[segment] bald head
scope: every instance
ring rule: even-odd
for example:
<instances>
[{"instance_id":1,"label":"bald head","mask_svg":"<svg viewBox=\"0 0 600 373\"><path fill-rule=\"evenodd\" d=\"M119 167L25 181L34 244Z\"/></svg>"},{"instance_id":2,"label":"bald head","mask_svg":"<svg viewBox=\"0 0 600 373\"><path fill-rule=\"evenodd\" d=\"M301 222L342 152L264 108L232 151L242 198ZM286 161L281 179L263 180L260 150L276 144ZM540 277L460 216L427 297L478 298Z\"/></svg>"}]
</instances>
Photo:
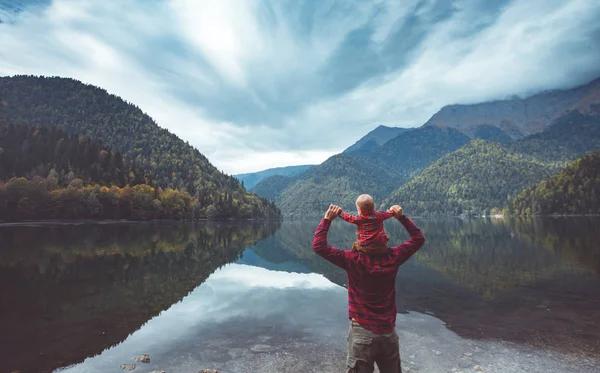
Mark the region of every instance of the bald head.
<instances>
[{"instance_id":1,"label":"bald head","mask_svg":"<svg viewBox=\"0 0 600 373\"><path fill-rule=\"evenodd\" d=\"M366 194L362 194L357 198L356 202L357 210L359 210L359 213L366 214L372 212L374 209L374 200L370 195Z\"/></svg>"}]
</instances>

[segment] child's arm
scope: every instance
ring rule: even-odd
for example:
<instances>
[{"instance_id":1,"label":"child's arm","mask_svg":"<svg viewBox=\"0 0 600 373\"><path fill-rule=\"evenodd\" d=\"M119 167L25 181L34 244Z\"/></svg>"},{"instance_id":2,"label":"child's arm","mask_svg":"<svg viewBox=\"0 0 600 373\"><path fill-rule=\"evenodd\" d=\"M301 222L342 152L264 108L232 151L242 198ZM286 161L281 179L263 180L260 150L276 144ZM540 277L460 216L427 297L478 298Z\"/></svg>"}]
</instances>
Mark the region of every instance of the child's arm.
<instances>
[{"instance_id":1,"label":"child's arm","mask_svg":"<svg viewBox=\"0 0 600 373\"><path fill-rule=\"evenodd\" d=\"M344 211L343 210L339 216L341 218L347 222L354 224L357 224L358 220L358 218L359 217L348 214Z\"/></svg>"},{"instance_id":2,"label":"child's arm","mask_svg":"<svg viewBox=\"0 0 600 373\"><path fill-rule=\"evenodd\" d=\"M378 217L383 221L384 221L394 216L394 214L392 210L389 210L385 211L378 211Z\"/></svg>"}]
</instances>

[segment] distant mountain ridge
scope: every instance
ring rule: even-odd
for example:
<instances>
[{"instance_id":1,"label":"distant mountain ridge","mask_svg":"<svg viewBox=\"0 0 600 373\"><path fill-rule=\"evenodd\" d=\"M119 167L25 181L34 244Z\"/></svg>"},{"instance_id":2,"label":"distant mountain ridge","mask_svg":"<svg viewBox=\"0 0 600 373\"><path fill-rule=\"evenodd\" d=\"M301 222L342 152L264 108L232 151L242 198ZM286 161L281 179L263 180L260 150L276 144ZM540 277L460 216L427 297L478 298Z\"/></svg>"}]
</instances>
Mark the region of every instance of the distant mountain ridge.
<instances>
[{"instance_id":1,"label":"distant mountain ridge","mask_svg":"<svg viewBox=\"0 0 600 373\"><path fill-rule=\"evenodd\" d=\"M277 200L283 191L290 185L294 182L296 177L292 177L280 175L273 175L264 179L259 182L250 190L260 196L268 199L273 201Z\"/></svg>"},{"instance_id":2,"label":"distant mountain ridge","mask_svg":"<svg viewBox=\"0 0 600 373\"><path fill-rule=\"evenodd\" d=\"M525 188L535 184L561 170L563 166L591 151L600 149L600 114L594 106L594 115L584 115L577 111L571 112L558 119L544 131L513 142L503 144L481 140L474 140L458 150L446 155L395 191L383 203L387 205L401 202L411 213L423 215L444 214L489 214L493 209L497 212L507 208L514 197Z\"/></svg>"},{"instance_id":3,"label":"distant mountain ridge","mask_svg":"<svg viewBox=\"0 0 600 373\"><path fill-rule=\"evenodd\" d=\"M305 172L316 165L297 165L295 166L291 166L272 168L261 171L250 173L232 175L239 180L244 183L245 188L249 190L253 188L256 184L265 179L271 176L276 175L282 176L291 177L298 175Z\"/></svg>"},{"instance_id":4,"label":"distant mountain ridge","mask_svg":"<svg viewBox=\"0 0 600 373\"><path fill-rule=\"evenodd\" d=\"M525 99L505 100L472 105L454 105L443 108L422 127L401 131L394 137L387 140L380 135L388 130L379 126L374 132L379 136L376 140L368 134L351 147L296 179L276 178L266 180L255 188L258 194L269 195L287 216L318 215L330 203L337 203L351 210L353 198L362 193L373 194L378 205L386 206L396 203L404 203L410 214L481 214L504 209L511 198L523 189L559 171L569 163L588 152L600 149L600 78L586 85L570 90L546 92ZM510 115L502 117L511 106ZM390 184L395 191L389 193ZM450 115L454 111L461 115Z\"/></svg>"},{"instance_id":5,"label":"distant mountain ridge","mask_svg":"<svg viewBox=\"0 0 600 373\"><path fill-rule=\"evenodd\" d=\"M577 110L584 114L589 113L593 105L600 103L600 78L583 86L567 90L554 90L541 93L522 99L520 98L465 105L461 104L449 105L444 107L427 121L423 126L452 127L458 129L473 137L480 126L491 126L499 128L512 138L517 139L532 134L540 132L551 124L554 120L563 115L568 111Z\"/></svg>"},{"instance_id":6,"label":"distant mountain ridge","mask_svg":"<svg viewBox=\"0 0 600 373\"><path fill-rule=\"evenodd\" d=\"M279 194L276 203L287 216L303 217L321 213L334 201L347 211L354 211L356 197L362 193L369 193L376 199L382 199L396 187L392 175L385 169L371 163L364 159L351 156L344 153L333 156L317 167L300 176Z\"/></svg>"},{"instance_id":7,"label":"distant mountain ridge","mask_svg":"<svg viewBox=\"0 0 600 373\"><path fill-rule=\"evenodd\" d=\"M360 139L354 144L343 151L343 153L356 154L365 154L377 148L394 137L413 129L413 128L390 127L381 125L376 128Z\"/></svg>"}]
</instances>

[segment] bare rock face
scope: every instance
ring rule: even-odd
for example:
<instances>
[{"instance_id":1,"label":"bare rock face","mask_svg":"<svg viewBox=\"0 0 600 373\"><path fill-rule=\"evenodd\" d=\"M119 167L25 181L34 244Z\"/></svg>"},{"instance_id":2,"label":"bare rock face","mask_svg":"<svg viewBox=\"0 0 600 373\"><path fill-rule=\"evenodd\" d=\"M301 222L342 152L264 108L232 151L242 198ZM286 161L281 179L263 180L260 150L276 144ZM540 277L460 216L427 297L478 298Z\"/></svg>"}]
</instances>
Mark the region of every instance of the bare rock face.
<instances>
[{"instance_id":1,"label":"bare rock face","mask_svg":"<svg viewBox=\"0 0 600 373\"><path fill-rule=\"evenodd\" d=\"M571 110L578 110L585 114L589 112L592 105L600 103L600 78L586 85L568 90L559 90L540 93L526 98L514 97L509 99L466 105L450 105L444 107L429 119L425 126L452 127L460 130L471 136L475 135L482 129L479 127L496 127L512 138L518 138L539 132L551 125L554 120Z\"/></svg>"}]
</instances>

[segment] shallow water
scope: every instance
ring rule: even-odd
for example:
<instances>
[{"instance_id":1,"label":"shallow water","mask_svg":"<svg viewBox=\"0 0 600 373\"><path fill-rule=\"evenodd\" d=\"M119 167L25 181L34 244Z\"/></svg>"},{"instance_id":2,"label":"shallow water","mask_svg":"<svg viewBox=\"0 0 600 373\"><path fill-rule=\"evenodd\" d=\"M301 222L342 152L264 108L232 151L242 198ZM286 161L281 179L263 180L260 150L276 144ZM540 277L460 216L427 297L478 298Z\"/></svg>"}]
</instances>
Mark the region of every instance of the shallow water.
<instances>
[{"instance_id":1,"label":"shallow water","mask_svg":"<svg viewBox=\"0 0 600 373\"><path fill-rule=\"evenodd\" d=\"M133 363L132 358L146 352L152 356L149 364L137 363L136 373L160 369L170 372L194 372L207 368L228 372L343 372L347 331L345 273L313 254L310 245L316 222L285 221L279 226L259 224L206 224L144 223L134 224L0 227L0 330L0 371L41 372L65 367L65 372L93 372L120 371L119 364ZM600 366L600 231L600 219L584 217L522 220L451 219L417 220L428 240L420 252L400 269L397 280L398 309L409 313L399 314L397 322L404 368L423 372L472 371L478 365L490 372L597 372ZM330 243L348 248L354 236L353 226L337 220L330 231ZM386 225L392 243L408 239L397 222Z\"/></svg>"}]
</instances>

